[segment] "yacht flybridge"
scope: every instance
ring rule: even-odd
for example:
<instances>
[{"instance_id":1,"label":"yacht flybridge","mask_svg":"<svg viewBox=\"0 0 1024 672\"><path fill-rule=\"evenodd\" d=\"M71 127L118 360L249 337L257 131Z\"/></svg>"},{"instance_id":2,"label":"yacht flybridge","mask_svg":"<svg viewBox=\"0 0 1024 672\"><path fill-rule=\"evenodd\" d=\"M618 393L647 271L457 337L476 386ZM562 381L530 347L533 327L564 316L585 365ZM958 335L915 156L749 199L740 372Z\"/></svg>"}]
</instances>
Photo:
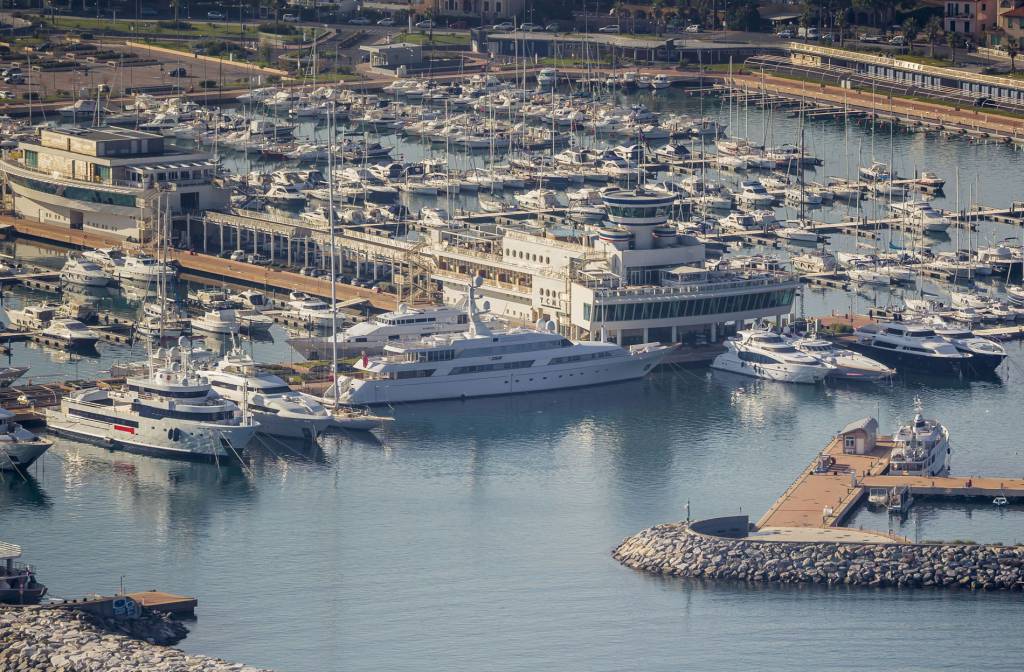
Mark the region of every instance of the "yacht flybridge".
<instances>
[{"instance_id":1,"label":"yacht flybridge","mask_svg":"<svg viewBox=\"0 0 1024 672\"><path fill-rule=\"evenodd\" d=\"M54 432L101 445L111 449L172 458L214 461L237 459L252 438L259 424L233 402L222 398L193 370L187 340L181 339L177 348L169 350L159 368L150 367L150 375L128 378L125 388L120 390L97 388L77 390L62 399L58 409L47 409L47 425Z\"/></svg>"},{"instance_id":2,"label":"yacht flybridge","mask_svg":"<svg viewBox=\"0 0 1024 672\"><path fill-rule=\"evenodd\" d=\"M625 348L606 342L573 342L556 333L550 323L545 330L517 329L493 333L480 320L475 308L475 290L480 280L469 288L467 303L469 332L456 334L438 334L410 344L386 345L382 356L365 356L355 364L356 373L340 378L330 397L351 404L376 404L474 397L562 389L637 379L652 370L674 347L651 343Z\"/></svg>"},{"instance_id":3,"label":"yacht flybridge","mask_svg":"<svg viewBox=\"0 0 1024 672\"><path fill-rule=\"evenodd\" d=\"M396 311L384 313L364 322L360 322L340 332L335 340L331 337L292 338L287 341L297 352L309 359L329 359L333 341L337 342L338 354L347 356L363 354L375 355L382 353L385 345L409 342L437 334L460 333L468 330L469 322L465 309L457 306L445 306L414 308L402 303Z\"/></svg>"}]
</instances>

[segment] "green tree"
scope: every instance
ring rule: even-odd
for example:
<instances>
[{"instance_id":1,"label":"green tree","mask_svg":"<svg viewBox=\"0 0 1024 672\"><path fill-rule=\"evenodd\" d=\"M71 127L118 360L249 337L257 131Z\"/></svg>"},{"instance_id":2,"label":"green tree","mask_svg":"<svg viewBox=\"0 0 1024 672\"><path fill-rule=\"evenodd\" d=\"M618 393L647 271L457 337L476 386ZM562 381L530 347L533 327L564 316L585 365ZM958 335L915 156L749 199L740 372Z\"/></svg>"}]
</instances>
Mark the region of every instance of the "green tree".
<instances>
[{"instance_id":1,"label":"green tree","mask_svg":"<svg viewBox=\"0 0 1024 672\"><path fill-rule=\"evenodd\" d=\"M1010 59L1010 67L1011 73L1016 73L1015 62L1016 57L1019 55L1020 40L1008 36L1006 45L1007 49L1007 54Z\"/></svg>"},{"instance_id":2,"label":"green tree","mask_svg":"<svg viewBox=\"0 0 1024 672\"><path fill-rule=\"evenodd\" d=\"M946 39L947 45L950 50L950 60L953 65L955 65L956 41L956 35L953 31L946 32Z\"/></svg>"},{"instance_id":3,"label":"green tree","mask_svg":"<svg viewBox=\"0 0 1024 672\"><path fill-rule=\"evenodd\" d=\"M735 0L727 7L726 20L729 28L733 30L752 31L757 31L762 29L763 25L763 21L757 8L758 4L758 0Z\"/></svg>"},{"instance_id":4,"label":"green tree","mask_svg":"<svg viewBox=\"0 0 1024 672\"><path fill-rule=\"evenodd\" d=\"M902 33L910 46L914 40L918 36L919 28L917 22L913 17L909 17L902 23L901 27Z\"/></svg>"},{"instance_id":5,"label":"green tree","mask_svg":"<svg viewBox=\"0 0 1024 672\"><path fill-rule=\"evenodd\" d=\"M941 18L934 14L925 25L923 30L929 46L929 56L934 59L935 42L943 30L943 23Z\"/></svg>"}]
</instances>

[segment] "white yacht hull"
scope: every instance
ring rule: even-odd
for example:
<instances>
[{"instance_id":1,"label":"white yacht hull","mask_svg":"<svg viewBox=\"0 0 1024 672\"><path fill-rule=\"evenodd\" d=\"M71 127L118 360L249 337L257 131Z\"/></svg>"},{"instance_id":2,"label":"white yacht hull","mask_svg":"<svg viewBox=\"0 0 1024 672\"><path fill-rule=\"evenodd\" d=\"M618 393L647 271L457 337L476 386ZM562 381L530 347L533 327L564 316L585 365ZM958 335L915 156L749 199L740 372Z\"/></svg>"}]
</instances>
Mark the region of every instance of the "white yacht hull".
<instances>
[{"instance_id":1,"label":"white yacht hull","mask_svg":"<svg viewBox=\"0 0 1024 672\"><path fill-rule=\"evenodd\" d=\"M740 360L735 351L730 350L716 357L712 363L711 368L747 376L780 382L803 384L815 384L824 380L829 370L822 366L816 366L792 364L756 364Z\"/></svg>"},{"instance_id":2,"label":"white yacht hull","mask_svg":"<svg viewBox=\"0 0 1024 672\"><path fill-rule=\"evenodd\" d=\"M256 411L252 411L253 418L259 423L258 434L285 438L310 440L315 438L333 424L333 418L326 416L322 418L294 417L286 414Z\"/></svg>"},{"instance_id":3,"label":"white yacht hull","mask_svg":"<svg viewBox=\"0 0 1024 672\"><path fill-rule=\"evenodd\" d=\"M94 275L69 272L61 272L61 279L66 283L84 287L106 287L110 279L104 275Z\"/></svg>"},{"instance_id":4,"label":"white yacht hull","mask_svg":"<svg viewBox=\"0 0 1024 672\"><path fill-rule=\"evenodd\" d=\"M237 458L251 440L259 425L255 423L241 426L191 422L175 419L124 419L112 418L105 420L69 415L68 411L76 407L75 401L65 399L59 409L48 409L46 415L47 427L55 433L117 450L153 456L216 462ZM88 404L81 407L89 412L97 414L96 405Z\"/></svg>"},{"instance_id":5,"label":"white yacht hull","mask_svg":"<svg viewBox=\"0 0 1024 672\"><path fill-rule=\"evenodd\" d=\"M348 379L348 390L341 396L345 403L363 405L441 400L546 391L612 383L641 378L662 361L673 348L659 347L646 352L610 359L570 363L464 375L383 380Z\"/></svg>"},{"instance_id":6,"label":"white yacht hull","mask_svg":"<svg viewBox=\"0 0 1024 672\"><path fill-rule=\"evenodd\" d=\"M40 439L34 441L14 442L0 441L0 471L22 471L32 464L51 447L52 442Z\"/></svg>"}]
</instances>

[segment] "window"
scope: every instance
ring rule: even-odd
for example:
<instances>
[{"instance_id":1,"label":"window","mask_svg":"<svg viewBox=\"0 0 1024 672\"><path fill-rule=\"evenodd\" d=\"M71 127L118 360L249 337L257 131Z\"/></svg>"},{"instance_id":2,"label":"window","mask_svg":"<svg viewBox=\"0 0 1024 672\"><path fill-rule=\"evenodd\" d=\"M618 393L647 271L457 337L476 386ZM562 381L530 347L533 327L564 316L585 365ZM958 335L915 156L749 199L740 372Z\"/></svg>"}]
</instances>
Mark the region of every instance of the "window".
<instances>
[{"instance_id":1,"label":"window","mask_svg":"<svg viewBox=\"0 0 1024 672\"><path fill-rule=\"evenodd\" d=\"M24 161L26 166L33 168L38 168L38 152L33 150L25 150L24 155Z\"/></svg>"},{"instance_id":2,"label":"window","mask_svg":"<svg viewBox=\"0 0 1024 672\"><path fill-rule=\"evenodd\" d=\"M434 373L435 369L417 369L419 370L403 371L399 371L394 374L394 378L399 379L403 379L425 377L429 377Z\"/></svg>"},{"instance_id":3,"label":"window","mask_svg":"<svg viewBox=\"0 0 1024 672\"><path fill-rule=\"evenodd\" d=\"M850 453L854 452L855 448L855 437L851 435L844 436L844 453Z\"/></svg>"},{"instance_id":4,"label":"window","mask_svg":"<svg viewBox=\"0 0 1024 672\"><path fill-rule=\"evenodd\" d=\"M527 368L533 365L534 360L523 360L519 361L479 365L471 365L453 368L448 375L460 375L464 374L486 372L523 368Z\"/></svg>"}]
</instances>

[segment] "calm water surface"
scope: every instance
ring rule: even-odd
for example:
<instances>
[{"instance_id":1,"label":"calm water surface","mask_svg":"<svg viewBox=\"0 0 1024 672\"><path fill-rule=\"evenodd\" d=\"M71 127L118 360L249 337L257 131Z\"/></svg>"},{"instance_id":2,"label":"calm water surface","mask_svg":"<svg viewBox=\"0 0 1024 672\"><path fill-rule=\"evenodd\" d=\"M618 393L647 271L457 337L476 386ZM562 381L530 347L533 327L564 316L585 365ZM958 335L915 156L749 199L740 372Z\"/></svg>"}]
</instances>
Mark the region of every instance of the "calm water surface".
<instances>
[{"instance_id":1,"label":"calm water surface","mask_svg":"<svg viewBox=\"0 0 1024 672\"><path fill-rule=\"evenodd\" d=\"M1020 595L755 587L662 580L624 569L609 554L620 539L655 523L682 519L687 502L697 517L743 512L758 517L844 423L865 415L877 415L888 432L911 416L915 396L953 433L955 473L1024 476L1023 352L1013 343L1011 360L993 381L898 380L890 386L802 387L769 384L698 369L659 372L644 381L558 393L395 407L396 423L377 438L338 434L314 449L270 440L253 445L248 469L185 464L121 454L61 439L24 480L9 476L0 483L0 538L20 542L55 596L114 591L122 577L130 590L157 588L200 597L199 615L183 648L292 672L315 670L678 670L843 670L862 666L914 670L1018 670L1024 644L1018 633ZM925 167L952 179L954 166L981 175L987 203L1020 199L1019 155L1005 148L897 134L897 165L904 173ZM910 538L1021 542L1021 508L922 501L894 529ZM35 380L100 376L114 360L142 356L141 350L100 344L101 358L73 358L16 343L11 360L31 365ZM818 154L839 157L845 143L841 124L814 124L808 130ZM808 293L803 306L808 315L849 308L845 293ZM256 356L270 362L294 359L276 328L273 341L253 345ZM852 523L886 530L889 518L864 510ZM794 121L776 119L775 143L793 139ZM888 296L866 293L852 298L857 310ZM850 136L867 148L871 136L854 127ZM982 239L1013 233L986 224ZM16 293L6 301L39 300L41 295ZM109 306L130 311L122 298L109 297ZM696 105L664 96L654 104ZM820 173L843 174L838 160ZM47 254L24 245L22 255Z\"/></svg>"}]
</instances>

